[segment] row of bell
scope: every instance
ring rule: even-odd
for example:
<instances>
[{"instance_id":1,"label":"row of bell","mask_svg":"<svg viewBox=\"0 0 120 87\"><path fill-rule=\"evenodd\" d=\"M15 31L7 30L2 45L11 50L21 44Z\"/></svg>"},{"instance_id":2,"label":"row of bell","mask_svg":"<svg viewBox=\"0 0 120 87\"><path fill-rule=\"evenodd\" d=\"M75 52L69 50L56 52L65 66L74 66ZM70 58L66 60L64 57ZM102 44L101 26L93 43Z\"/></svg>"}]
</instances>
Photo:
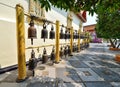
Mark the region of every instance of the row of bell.
<instances>
[{"instance_id":1,"label":"row of bell","mask_svg":"<svg viewBox=\"0 0 120 87\"><path fill-rule=\"evenodd\" d=\"M60 58L63 58L64 55L65 57L72 54L71 53L70 45L66 45L68 46L64 46L64 50L62 45L60 48L60 56L59 54ZM42 59L42 63L44 64L45 62L46 64L49 58L45 47L43 50ZM50 55L50 59L53 61L55 61L55 49L53 46L52 51ZM88 47L89 45L90 44L83 45L85 44L80 44L80 48L81 50ZM78 45L74 44L73 47L73 52L77 52L78 50ZM31 53L31 58L35 58L35 53L33 49Z\"/></svg>"},{"instance_id":2,"label":"row of bell","mask_svg":"<svg viewBox=\"0 0 120 87\"><path fill-rule=\"evenodd\" d=\"M34 24L33 20L31 20L29 25L31 26L28 28L28 39L31 39L31 43L33 46L33 39L37 38L37 31L35 27L34 28ZM46 26L47 25L43 24L43 28L41 32L41 38L44 39L44 43L45 41L45 39L48 38L48 30L47 32ZM54 39L55 37L55 33L53 25L51 27L51 32L50 30L49 37L50 39Z\"/></svg>"},{"instance_id":3,"label":"row of bell","mask_svg":"<svg viewBox=\"0 0 120 87\"><path fill-rule=\"evenodd\" d=\"M33 39L37 38L37 32L35 26L34 28L34 24L33 20L31 20L29 25L31 26L28 28L28 39L31 39L31 43L33 46ZM70 39L70 35L71 37L70 32L71 31L68 31L66 30L64 35L63 30L61 27L60 38L61 39L66 39L64 40L69 39ZM44 43L46 38L48 38L48 32L46 28L46 24L44 22L43 27L43 28L41 32L41 38L43 38L44 39ZM51 32L50 30L49 37L50 39L54 39L55 37L55 33L53 25L51 27ZM78 39L79 38L79 34L77 32L75 33L74 31L73 38L74 39Z\"/></svg>"}]
</instances>

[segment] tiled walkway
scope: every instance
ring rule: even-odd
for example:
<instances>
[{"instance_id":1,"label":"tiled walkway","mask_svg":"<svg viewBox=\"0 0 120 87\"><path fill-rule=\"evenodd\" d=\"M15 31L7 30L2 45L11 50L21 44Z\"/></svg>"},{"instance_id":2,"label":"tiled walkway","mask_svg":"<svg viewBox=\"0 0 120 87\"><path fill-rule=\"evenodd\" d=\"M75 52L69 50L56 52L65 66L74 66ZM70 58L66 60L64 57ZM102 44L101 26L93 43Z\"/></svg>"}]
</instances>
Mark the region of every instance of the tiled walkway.
<instances>
[{"instance_id":1,"label":"tiled walkway","mask_svg":"<svg viewBox=\"0 0 120 87\"><path fill-rule=\"evenodd\" d=\"M14 71L0 75L0 79L1 83L0 82L0 87L120 87L120 63L117 63L114 59L115 54L120 54L120 50L119 52L109 51L107 45L108 44L90 44L90 48L87 49L79 53L75 53L75 55L66 59L64 59L58 64L54 64L53 66L45 65L38 64L38 66L36 69L36 75L35 77L31 77L25 81L21 83L16 83L14 78L18 75L17 74L16 71ZM45 70L40 70L41 66L45 66ZM30 73L29 71L28 73Z\"/></svg>"}]
</instances>

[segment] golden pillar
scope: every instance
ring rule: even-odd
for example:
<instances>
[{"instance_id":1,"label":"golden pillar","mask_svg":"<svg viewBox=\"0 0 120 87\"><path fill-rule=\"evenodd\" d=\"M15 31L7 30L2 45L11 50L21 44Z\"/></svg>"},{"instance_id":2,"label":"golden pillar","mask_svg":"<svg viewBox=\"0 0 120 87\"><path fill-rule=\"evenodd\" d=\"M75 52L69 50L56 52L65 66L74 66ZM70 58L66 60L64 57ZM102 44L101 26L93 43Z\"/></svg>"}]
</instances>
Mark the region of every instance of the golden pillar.
<instances>
[{"instance_id":1,"label":"golden pillar","mask_svg":"<svg viewBox=\"0 0 120 87\"><path fill-rule=\"evenodd\" d=\"M72 56L73 46L73 26L70 30L71 37L70 40L70 46L71 52L70 56Z\"/></svg>"},{"instance_id":2,"label":"golden pillar","mask_svg":"<svg viewBox=\"0 0 120 87\"><path fill-rule=\"evenodd\" d=\"M78 41L78 52L80 52L80 34L81 30L79 28L78 33L79 36Z\"/></svg>"},{"instance_id":3,"label":"golden pillar","mask_svg":"<svg viewBox=\"0 0 120 87\"><path fill-rule=\"evenodd\" d=\"M56 24L56 39L55 37L56 41L56 55L55 62L58 63L59 63L60 59L59 54L59 41L60 37L59 32L59 21L57 19Z\"/></svg>"},{"instance_id":4,"label":"golden pillar","mask_svg":"<svg viewBox=\"0 0 120 87\"><path fill-rule=\"evenodd\" d=\"M17 46L18 60L18 79L17 80L21 81L26 79L26 67L25 52L25 32L24 17L24 10L22 6L18 4L16 6L16 17L17 31L16 29L17 33Z\"/></svg>"}]
</instances>

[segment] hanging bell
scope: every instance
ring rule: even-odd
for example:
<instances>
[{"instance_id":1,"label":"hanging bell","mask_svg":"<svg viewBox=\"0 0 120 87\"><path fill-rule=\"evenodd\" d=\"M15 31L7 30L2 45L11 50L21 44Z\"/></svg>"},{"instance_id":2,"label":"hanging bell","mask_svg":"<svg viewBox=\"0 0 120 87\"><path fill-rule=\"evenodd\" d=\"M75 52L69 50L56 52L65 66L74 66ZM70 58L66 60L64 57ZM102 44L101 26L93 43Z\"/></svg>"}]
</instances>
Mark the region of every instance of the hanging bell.
<instances>
[{"instance_id":1,"label":"hanging bell","mask_svg":"<svg viewBox=\"0 0 120 87\"><path fill-rule=\"evenodd\" d=\"M48 31L47 31L45 23L43 24L43 28L41 32L41 38L43 38L44 39L44 43L46 38L48 38Z\"/></svg>"},{"instance_id":2,"label":"hanging bell","mask_svg":"<svg viewBox=\"0 0 120 87\"><path fill-rule=\"evenodd\" d=\"M64 36L65 40L65 42L67 38L68 40L68 31L66 29L65 34L65 38Z\"/></svg>"},{"instance_id":3,"label":"hanging bell","mask_svg":"<svg viewBox=\"0 0 120 87\"><path fill-rule=\"evenodd\" d=\"M55 59L55 48L53 47L51 54L51 60L54 61Z\"/></svg>"},{"instance_id":4,"label":"hanging bell","mask_svg":"<svg viewBox=\"0 0 120 87\"><path fill-rule=\"evenodd\" d=\"M54 39L55 38L55 34L53 24L51 27L51 30L49 34L49 36L50 34L49 39Z\"/></svg>"},{"instance_id":5,"label":"hanging bell","mask_svg":"<svg viewBox=\"0 0 120 87\"><path fill-rule=\"evenodd\" d=\"M63 47L61 45L60 52L60 58L62 59L64 55Z\"/></svg>"},{"instance_id":6,"label":"hanging bell","mask_svg":"<svg viewBox=\"0 0 120 87\"><path fill-rule=\"evenodd\" d=\"M75 40L75 32L73 32L73 40Z\"/></svg>"},{"instance_id":7,"label":"hanging bell","mask_svg":"<svg viewBox=\"0 0 120 87\"><path fill-rule=\"evenodd\" d=\"M71 55L71 50L69 44L68 47L68 55Z\"/></svg>"},{"instance_id":8,"label":"hanging bell","mask_svg":"<svg viewBox=\"0 0 120 87\"><path fill-rule=\"evenodd\" d=\"M48 56L45 48L44 47L42 58L42 63L46 63L48 60Z\"/></svg>"},{"instance_id":9,"label":"hanging bell","mask_svg":"<svg viewBox=\"0 0 120 87\"><path fill-rule=\"evenodd\" d=\"M70 31L69 31L68 35L68 39L70 39L71 38Z\"/></svg>"},{"instance_id":10,"label":"hanging bell","mask_svg":"<svg viewBox=\"0 0 120 87\"><path fill-rule=\"evenodd\" d=\"M37 32L35 26L34 28L34 24L33 20L31 20L29 25L31 26L28 28L28 39L31 39L31 45L33 45L33 39L37 38Z\"/></svg>"},{"instance_id":11,"label":"hanging bell","mask_svg":"<svg viewBox=\"0 0 120 87\"><path fill-rule=\"evenodd\" d=\"M60 39L64 39L65 34L63 32L63 27L61 27L60 35Z\"/></svg>"},{"instance_id":12,"label":"hanging bell","mask_svg":"<svg viewBox=\"0 0 120 87\"><path fill-rule=\"evenodd\" d=\"M75 52L75 46L73 44L73 52Z\"/></svg>"},{"instance_id":13,"label":"hanging bell","mask_svg":"<svg viewBox=\"0 0 120 87\"><path fill-rule=\"evenodd\" d=\"M32 48L31 57L29 60L28 65L28 69L33 71L35 68L37 65L37 58L35 58L35 53L33 49ZM33 72L33 76L34 76L34 72Z\"/></svg>"},{"instance_id":14,"label":"hanging bell","mask_svg":"<svg viewBox=\"0 0 120 87\"><path fill-rule=\"evenodd\" d=\"M77 30L75 33L75 39L77 39Z\"/></svg>"},{"instance_id":15,"label":"hanging bell","mask_svg":"<svg viewBox=\"0 0 120 87\"><path fill-rule=\"evenodd\" d=\"M67 47L68 46L65 46L64 51L65 59L67 55L68 54Z\"/></svg>"},{"instance_id":16,"label":"hanging bell","mask_svg":"<svg viewBox=\"0 0 120 87\"><path fill-rule=\"evenodd\" d=\"M35 53L33 49L32 48L31 57L31 58L35 58Z\"/></svg>"}]
</instances>

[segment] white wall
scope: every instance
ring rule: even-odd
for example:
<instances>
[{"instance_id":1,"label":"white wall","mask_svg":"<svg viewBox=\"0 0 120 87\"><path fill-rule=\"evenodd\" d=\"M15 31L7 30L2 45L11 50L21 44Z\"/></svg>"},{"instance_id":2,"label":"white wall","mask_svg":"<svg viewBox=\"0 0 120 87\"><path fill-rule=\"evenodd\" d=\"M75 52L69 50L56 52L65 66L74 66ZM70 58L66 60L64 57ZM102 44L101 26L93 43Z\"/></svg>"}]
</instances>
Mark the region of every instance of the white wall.
<instances>
[{"instance_id":1,"label":"white wall","mask_svg":"<svg viewBox=\"0 0 120 87\"><path fill-rule=\"evenodd\" d=\"M3 67L9 66L10 65L17 64L17 49L16 32L16 16L15 9L11 8L5 6L0 4L0 13L1 11L0 16L0 65ZM67 11L66 13L63 9L62 11L56 8L52 7L51 11L46 12L46 18L51 21L56 22L56 20L59 20L61 25L62 24L67 25ZM48 44L54 44L55 42L55 38L54 40L46 39L46 40L45 44L41 38L41 32L42 26L35 25L37 26L35 26L37 30L37 39L34 40L34 46L38 46ZM24 6L24 7L25 12L28 12L29 0L0 0L0 3L3 3L8 5L14 7L19 3L23 6ZM27 33L29 25L26 22L25 27L25 37L26 47L27 47L31 46L30 41L31 40L27 39ZM80 21L75 14L74 16L73 14L73 25L74 29L78 29L79 28L78 24L79 26ZM30 54L31 50L26 50L26 61L30 58ZM40 51L39 54L35 48L36 56L37 58L38 56L38 55L43 53L43 48L40 48ZM51 49L53 49L50 47L45 48L47 49L47 53L49 54L51 53ZM48 25L47 28L49 32L51 28L51 25ZM64 44L65 40L60 40L60 44L62 41ZM65 41L68 42L69 42L69 40ZM55 30L55 26L54 24L54 28Z\"/></svg>"}]
</instances>

